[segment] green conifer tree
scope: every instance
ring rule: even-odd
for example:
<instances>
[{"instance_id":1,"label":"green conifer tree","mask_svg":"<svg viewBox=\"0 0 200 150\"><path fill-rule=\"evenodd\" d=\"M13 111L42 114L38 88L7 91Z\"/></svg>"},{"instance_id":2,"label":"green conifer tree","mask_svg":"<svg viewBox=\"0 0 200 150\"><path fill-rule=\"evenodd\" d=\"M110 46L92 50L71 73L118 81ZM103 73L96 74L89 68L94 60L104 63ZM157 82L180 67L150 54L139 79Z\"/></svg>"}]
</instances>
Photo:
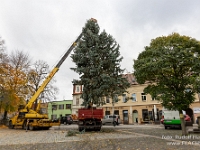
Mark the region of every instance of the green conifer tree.
<instances>
[{"instance_id":1,"label":"green conifer tree","mask_svg":"<svg viewBox=\"0 0 200 150\"><path fill-rule=\"evenodd\" d=\"M119 46L112 36L107 34L105 31L99 33L100 31L99 25L95 22L91 20L88 20L85 25L82 31L82 35L83 35L74 51L74 54L71 55L72 60L76 65L76 67L71 69L80 74L80 81L77 83L84 86L82 96L83 100L83 105L86 106L91 103L98 105L97 106L105 104L103 97L107 96L113 99L118 95L122 95L126 90L129 86L128 81L124 78L122 78L122 74L124 70L120 69L120 63L124 57L120 57Z\"/></svg>"}]
</instances>

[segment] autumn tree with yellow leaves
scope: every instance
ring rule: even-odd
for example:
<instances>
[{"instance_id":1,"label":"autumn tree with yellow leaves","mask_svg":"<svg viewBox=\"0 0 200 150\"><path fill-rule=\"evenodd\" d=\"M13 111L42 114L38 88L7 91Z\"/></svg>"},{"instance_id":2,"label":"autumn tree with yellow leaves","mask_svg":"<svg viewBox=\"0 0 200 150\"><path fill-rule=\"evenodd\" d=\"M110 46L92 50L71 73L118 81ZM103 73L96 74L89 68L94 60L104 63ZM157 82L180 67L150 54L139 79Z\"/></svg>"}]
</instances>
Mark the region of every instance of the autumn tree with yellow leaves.
<instances>
[{"instance_id":1,"label":"autumn tree with yellow leaves","mask_svg":"<svg viewBox=\"0 0 200 150\"><path fill-rule=\"evenodd\" d=\"M38 89L41 84L46 77L47 76L45 75L49 73L49 65L42 61L36 61L31 67L31 62L28 54L27 54L22 51L17 51L19 50L14 51L9 55L6 54L5 42L0 37L0 114L3 113L3 119L7 119L7 113L10 112L14 112L18 110L19 105L25 105L26 103ZM51 98L55 99L55 95L57 94L58 90L52 83L56 80L52 80L49 84L44 90L43 94L38 98L41 99L46 99L46 101L53 99Z\"/></svg>"},{"instance_id":2,"label":"autumn tree with yellow leaves","mask_svg":"<svg viewBox=\"0 0 200 150\"><path fill-rule=\"evenodd\" d=\"M2 52L1 67L2 65L1 78L1 109L5 110L4 111L3 119L4 118L5 120L8 112L16 111L18 107L18 104L25 104L25 98L27 93L26 86L25 86L27 82L27 74L28 68L30 64L29 56L21 51L16 51L14 52L9 56L5 54L5 49L3 49Z\"/></svg>"}]
</instances>

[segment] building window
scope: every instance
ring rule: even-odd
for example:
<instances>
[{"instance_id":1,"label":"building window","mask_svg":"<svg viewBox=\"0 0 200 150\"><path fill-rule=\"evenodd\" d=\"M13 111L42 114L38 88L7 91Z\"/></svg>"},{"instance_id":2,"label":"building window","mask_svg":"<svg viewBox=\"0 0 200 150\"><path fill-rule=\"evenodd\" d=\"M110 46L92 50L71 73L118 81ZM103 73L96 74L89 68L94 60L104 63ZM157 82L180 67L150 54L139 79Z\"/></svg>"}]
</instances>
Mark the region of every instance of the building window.
<instances>
[{"instance_id":1,"label":"building window","mask_svg":"<svg viewBox=\"0 0 200 150\"><path fill-rule=\"evenodd\" d=\"M146 101L146 97L145 93L141 93L141 95L142 101Z\"/></svg>"},{"instance_id":2,"label":"building window","mask_svg":"<svg viewBox=\"0 0 200 150\"><path fill-rule=\"evenodd\" d=\"M80 86L76 86L76 93L79 93L80 91Z\"/></svg>"},{"instance_id":3,"label":"building window","mask_svg":"<svg viewBox=\"0 0 200 150\"><path fill-rule=\"evenodd\" d=\"M76 105L79 105L79 98L76 98Z\"/></svg>"},{"instance_id":4,"label":"building window","mask_svg":"<svg viewBox=\"0 0 200 150\"><path fill-rule=\"evenodd\" d=\"M110 111L105 111L105 115L110 115Z\"/></svg>"},{"instance_id":5,"label":"building window","mask_svg":"<svg viewBox=\"0 0 200 150\"><path fill-rule=\"evenodd\" d=\"M110 103L109 97L106 97L106 103Z\"/></svg>"},{"instance_id":6,"label":"building window","mask_svg":"<svg viewBox=\"0 0 200 150\"><path fill-rule=\"evenodd\" d=\"M153 112L151 111L147 112L149 113L149 120L153 120Z\"/></svg>"},{"instance_id":7,"label":"building window","mask_svg":"<svg viewBox=\"0 0 200 150\"><path fill-rule=\"evenodd\" d=\"M119 110L114 110L114 115L119 115Z\"/></svg>"},{"instance_id":8,"label":"building window","mask_svg":"<svg viewBox=\"0 0 200 150\"><path fill-rule=\"evenodd\" d=\"M66 104L66 109L71 109L71 104Z\"/></svg>"},{"instance_id":9,"label":"building window","mask_svg":"<svg viewBox=\"0 0 200 150\"><path fill-rule=\"evenodd\" d=\"M124 103L127 101L126 96L126 94L123 94L122 97Z\"/></svg>"},{"instance_id":10,"label":"building window","mask_svg":"<svg viewBox=\"0 0 200 150\"><path fill-rule=\"evenodd\" d=\"M119 101L117 93L114 97L114 102L117 103Z\"/></svg>"},{"instance_id":11,"label":"building window","mask_svg":"<svg viewBox=\"0 0 200 150\"><path fill-rule=\"evenodd\" d=\"M59 105L59 109L64 109L64 104L60 104L62 105Z\"/></svg>"},{"instance_id":12,"label":"building window","mask_svg":"<svg viewBox=\"0 0 200 150\"><path fill-rule=\"evenodd\" d=\"M52 105L52 109L55 110L57 110L57 105Z\"/></svg>"},{"instance_id":13,"label":"building window","mask_svg":"<svg viewBox=\"0 0 200 150\"><path fill-rule=\"evenodd\" d=\"M123 110L123 120L124 124L128 124L129 120L128 115L128 110Z\"/></svg>"},{"instance_id":14,"label":"building window","mask_svg":"<svg viewBox=\"0 0 200 150\"><path fill-rule=\"evenodd\" d=\"M148 110L146 109L142 109L142 115L143 119L142 117L143 121L149 121L149 119Z\"/></svg>"},{"instance_id":15,"label":"building window","mask_svg":"<svg viewBox=\"0 0 200 150\"><path fill-rule=\"evenodd\" d=\"M135 102L136 102L136 94L134 92L132 95L132 101Z\"/></svg>"}]
</instances>

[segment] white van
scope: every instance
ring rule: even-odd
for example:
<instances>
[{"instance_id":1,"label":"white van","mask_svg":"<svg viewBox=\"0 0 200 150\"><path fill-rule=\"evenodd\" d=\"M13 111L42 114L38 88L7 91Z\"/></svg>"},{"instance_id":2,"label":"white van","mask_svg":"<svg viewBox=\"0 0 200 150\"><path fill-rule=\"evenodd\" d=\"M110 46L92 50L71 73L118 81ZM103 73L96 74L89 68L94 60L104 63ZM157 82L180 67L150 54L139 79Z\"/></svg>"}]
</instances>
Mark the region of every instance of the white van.
<instances>
[{"instance_id":1,"label":"white van","mask_svg":"<svg viewBox=\"0 0 200 150\"><path fill-rule=\"evenodd\" d=\"M178 111L163 109L162 113L163 117L164 121L163 119L163 124L165 127L166 130L168 127L176 127L181 128L181 124L179 111ZM188 115L187 116L185 111L183 111L183 112L183 116L184 114L185 121L191 121L190 117Z\"/></svg>"},{"instance_id":2,"label":"white van","mask_svg":"<svg viewBox=\"0 0 200 150\"><path fill-rule=\"evenodd\" d=\"M120 116L118 115L105 115L103 119L102 118L102 123L103 125L108 124L113 124L115 127L115 125L119 125L121 123Z\"/></svg>"},{"instance_id":3,"label":"white van","mask_svg":"<svg viewBox=\"0 0 200 150\"><path fill-rule=\"evenodd\" d=\"M163 123L165 127L166 130L168 127L176 127L181 128L181 124L180 119L179 111L164 110L162 111L164 112L162 112L164 120Z\"/></svg>"}]
</instances>

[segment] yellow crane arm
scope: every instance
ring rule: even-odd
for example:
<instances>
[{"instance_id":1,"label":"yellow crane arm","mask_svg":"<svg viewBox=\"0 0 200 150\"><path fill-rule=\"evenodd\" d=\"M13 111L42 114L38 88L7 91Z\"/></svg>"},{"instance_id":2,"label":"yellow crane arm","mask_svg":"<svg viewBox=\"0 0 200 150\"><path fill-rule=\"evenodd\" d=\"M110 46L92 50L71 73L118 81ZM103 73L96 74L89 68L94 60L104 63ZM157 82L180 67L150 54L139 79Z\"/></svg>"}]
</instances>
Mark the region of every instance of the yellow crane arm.
<instances>
[{"instance_id":1,"label":"yellow crane arm","mask_svg":"<svg viewBox=\"0 0 200 150\"><path fill-rule=\"evenodd\" d=\"M59 69L62 64L65 60L76 45L76 44L82 36L82 32L77 38L75 41L70 47L60 60L55 67L50 73L47 77L43 82L42 84L32 97L29 101L25 107L25 108L29 110L30 109L31 109L33 104L37 99L39 96L43 91L47 85ZM96 23L97 21L96 19L92 18L89 20L92 21Z\"/></svg>"},{"instance_id":2,"label":"yellow crane arm","mask_svg":"<svg viewBox=\"0 0 200 150\"><path fill-rule=\"evenodd\" d=\"M40 111L41 99L37 105L36 112L39 113L40 113Z\"/></svg>"},{"instance_id":3,"label":"yellow crane arm","mask_svg":"<svg viewBox=\"0 0 200 150\"><path fill-rule=\"evenodd\" d=\"M31 98L27 104L25 108L30 109L31 109L33 104L37 99L41 93L42 93L45 88L50 81L58 70L60 69L55 67L47 77L39 88Z\"/></svg>"}]
</instances>

